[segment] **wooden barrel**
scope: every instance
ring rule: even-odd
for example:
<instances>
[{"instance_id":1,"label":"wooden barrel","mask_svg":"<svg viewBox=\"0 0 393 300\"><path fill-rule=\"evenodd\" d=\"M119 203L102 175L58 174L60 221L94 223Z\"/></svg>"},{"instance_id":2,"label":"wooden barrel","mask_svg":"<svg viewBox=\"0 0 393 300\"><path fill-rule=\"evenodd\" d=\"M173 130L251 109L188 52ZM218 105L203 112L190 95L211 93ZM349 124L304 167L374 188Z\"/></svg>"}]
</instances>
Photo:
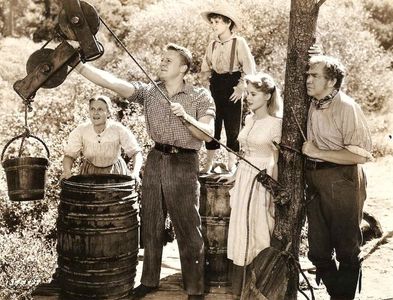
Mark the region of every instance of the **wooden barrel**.
<instances>
[{"instance_id":1,"label":"wooden barrel","mask_svg":"<svg viewBox=\"0 0 393 300\"><path fill-rule=\"evenodd\" d=\"M61 189L58 221L57 225L58 235L57 249L58 253L59 279L64 299L124 299L133 287L136 272L138 249L138 222L136 205L138 195L135 191L135 183L130 177L121 175L101 174L103 175L81 175L62 181Z\"/></svg>"},{"instance_id":2,"label":"wooden barrel","mask_svg":"<svg viewBox=\"0 0 393 300\"><path fill-rule=\"evenodd\" d=\"M227 243L230 212L230 203L229 190L232 188L233 184L218 183L214 181L205 178L200 180L201 186L200 211L202 222L202 228L205 245L205 279L208 286L226 286L230 285L230 280L231 266L230 262L227 258Z\"/></svg>"}]
</instances>

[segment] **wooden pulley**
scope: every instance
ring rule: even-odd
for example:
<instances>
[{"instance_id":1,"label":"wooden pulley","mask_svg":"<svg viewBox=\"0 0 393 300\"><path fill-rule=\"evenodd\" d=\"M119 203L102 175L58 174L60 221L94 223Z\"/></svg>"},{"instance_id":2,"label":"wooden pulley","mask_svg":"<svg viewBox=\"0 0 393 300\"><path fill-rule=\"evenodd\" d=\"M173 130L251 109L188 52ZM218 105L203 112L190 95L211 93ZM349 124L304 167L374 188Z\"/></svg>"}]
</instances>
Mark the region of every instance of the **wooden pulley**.
<instances>
[{"instance_id":1,"label":"wooden pulley","mask_svg":"<svg viewBox=\"0 0 393 300\"><path fill-rule=\"evenodd\" d=\"M28 75L38 68L41 73L48 74L53 71L54 65L53 67L53 62L52 57L55 50L47 48L43 48L34 52L29 58L26 64L26 70ZM65 64L59 68L52 74L50 76L40 87L47 88L53 88L58 86L64 82L67 76L67 65Z\"/></svg>"},{"instance_id":2,"label":"wooden pulley","mask_svg":"<svg viewBox=\"0 0 393 300\"><path fill-rule=\"evenodd\" d=\"M79 40L75 33L74 28L79 26L83 26L84 19L86 21L88 26L90 29L92 35L94 35L98 32L100 24L100 20L98 14L96 10L93 6L86 2L80 0L80 8L83 13L84 17L82 16L78 16L78 14L73 15L70 20L65 9L62 9L59 15L58 21L61 32L70 40Z\"/></svg>"}]
</instances>

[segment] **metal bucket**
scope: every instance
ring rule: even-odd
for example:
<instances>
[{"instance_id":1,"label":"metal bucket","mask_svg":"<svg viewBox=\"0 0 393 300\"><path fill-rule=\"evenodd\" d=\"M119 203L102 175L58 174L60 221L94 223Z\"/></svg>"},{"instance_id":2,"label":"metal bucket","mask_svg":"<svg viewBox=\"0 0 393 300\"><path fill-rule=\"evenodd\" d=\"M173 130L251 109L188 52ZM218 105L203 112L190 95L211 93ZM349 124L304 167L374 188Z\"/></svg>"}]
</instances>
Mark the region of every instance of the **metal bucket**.
<instances>
[{"instance_id":1,"label":"metal bucket","mask_svg":"<svg viewBox=\"0 0 393 300\"><path fill-rule=\"evenodd\" d=\"M45 195L45 191L46 171L49 165L49 151L45 143L37 137L30 135L20 135L10 140L5 146L2 152L1 157L2 165L5 171L6 175L9 199L12 201L26 201L43 199ZM44 147L47 153L48 158L40 157L20 157L3 160L6 150L11 143L20 138L23 138L20 148L23 146L23 142L25 138L30 138L30 137L38 140ZM21 149L20 149L19 156L21 155Z\"/></svg>"},{"instance_id":2,"label":"metal bucket","mask_svg":"<svg viewBox=\"0 0 393 300\"><path fill-rule=\"evenodd\" d=\"M202 222L202 229L205 245L205 277L207 285L212 286L226 286L230 285L231 269L231 264L227 257L227 243L230 212L230 198L229 191L234 184L217 183L208 179L200 179L201 185L200 210Z\"/></svg>"},{"instance_id":3,"label":"metal bucket","mask_svg":"<svg viewBox=\"0 0 393 300\"><path fill-rule=\"evenodd\" d=\"M59 279L64 299L124 299L133 287L136 272L138 249L138 230L139 226L136 207L138 195L135 191L135 182L129 176L108 174L98 175L78 175L62 181L61 188L58 222L58 242L57 246L59 271Z\"/></svg>"}]
</instances>

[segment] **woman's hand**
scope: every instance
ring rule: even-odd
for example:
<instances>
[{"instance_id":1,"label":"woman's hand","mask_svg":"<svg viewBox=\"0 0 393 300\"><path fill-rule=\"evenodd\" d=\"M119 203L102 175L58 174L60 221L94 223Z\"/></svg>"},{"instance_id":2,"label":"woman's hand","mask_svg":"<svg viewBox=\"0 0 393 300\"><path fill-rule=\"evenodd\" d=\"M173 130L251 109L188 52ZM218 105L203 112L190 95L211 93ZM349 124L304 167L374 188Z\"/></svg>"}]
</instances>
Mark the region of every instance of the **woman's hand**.
<instances>
[{"instance_id":1,"label":"woman's hand","mask_svg":"<svg viewBox=\"0 0 393 300\"><path fill-rule=\"evenodd\" d=\"M71 171L65 170L64 170L60 177L60 181L64 179L67 179L71 177L72 176Z\"/></svg>"},{"instance_id":2,"label":"woman's hand","mask_svg":"<svg viewBox=\"0 0 393 300\"><path fill-rule=\"evenodd\" d=\"M234 182L236 178L236 177L235 173L230 173L225 173L216 175L211 177L217 180L217 182L221 182L229 184Z\"/></svg>"},{"instance_id":3,"label":"woman's hand","mask_svg":"<svg viewBox=\"0 0 393 300\"><path fill-rule=\"evenodd\" d=\"M133 171L130 175L133 180L134 178L136 185L136 186L140 186L141 184L141 179L139 175L139 172L135 172Z\"/></svg>"}]
</instances>

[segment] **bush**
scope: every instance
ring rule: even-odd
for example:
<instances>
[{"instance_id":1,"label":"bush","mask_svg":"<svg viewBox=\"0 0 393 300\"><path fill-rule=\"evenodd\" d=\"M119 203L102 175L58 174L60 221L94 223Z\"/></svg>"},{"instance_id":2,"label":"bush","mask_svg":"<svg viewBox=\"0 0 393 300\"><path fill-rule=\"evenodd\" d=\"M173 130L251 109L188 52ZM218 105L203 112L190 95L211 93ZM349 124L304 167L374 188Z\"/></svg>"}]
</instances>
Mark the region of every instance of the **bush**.
<instances>
[{"instance_id":1,"label":"bush","mask_svg":"<svg viewBox=\"0 0 393 300\"><path fill-rule=\"evenodd\" d=\"M389 109L391 95L393 94L393 71L389 68L392 55L379 47L378 42L373 35L366 29L362 20L367 19L367 14L360 4L354 1L343 1L329 5L324 5L321 10L321 16L319 24L319 31L320 39L327 53L341 59L347 69L347 76L344 84L344 88L355 100L361 104L365 112L376 111L385 111ZM352 34L356 31L356 35Z\"/></svg>"},{"instance_id":2,"label":"bush","mask_svg":"<svg viewBox=\"0 0 393 300\"><path fill-rule=\"evenodd\" d=\"M382 47L387 50L393 50L393 5L392 1L388 0L382 0L378 1L366 0L364 3L365 8L369 13L369 18L365 20L367 26L376 36Z\"/></svg>"}]
</instances>

